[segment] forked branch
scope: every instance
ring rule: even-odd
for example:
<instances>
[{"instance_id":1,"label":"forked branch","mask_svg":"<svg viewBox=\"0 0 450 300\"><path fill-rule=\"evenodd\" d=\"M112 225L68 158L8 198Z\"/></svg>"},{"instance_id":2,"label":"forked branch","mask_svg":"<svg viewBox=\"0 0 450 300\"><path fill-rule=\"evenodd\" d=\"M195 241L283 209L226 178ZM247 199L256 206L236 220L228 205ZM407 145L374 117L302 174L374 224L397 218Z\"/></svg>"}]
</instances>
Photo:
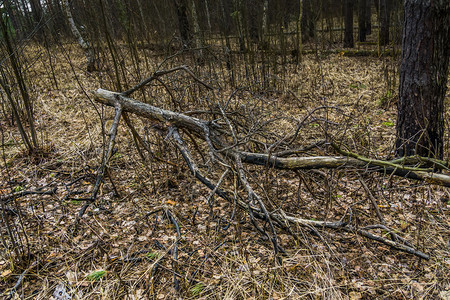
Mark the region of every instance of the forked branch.
<instances>
[{"instance_id":1,"label":"forked branch","mask_svg":"<svg viewBox=\"0 0 450 300\"><path fill-rule=\"evenodd\" d=\"M309 228L326 228L342 230L352 232L387 245L395 249L415 255L425 259L429 259L428 255L416 249L400 237L394 241L369 232L370 229L379 229L381 225L363 228L357 228L344 222L327 222L303 219L277 212L271 212L267 210L261 197L254 190L247 179L245 171L242 163L265 166L267 168L290 170L327 168L331 169L351 167L425 181L445 186L450 186L450 175L434 173L432 169L410 167L398 161L390 161L372 160L340 149L333 145L342 156L321 156L285 157L294 154L299 154L297 150L285 150L276 155L243 151L237 142L237 134L226 114L220 106L220 113L228 126L228 131L216 121L203 120L180 113L164 109L140 102L126 96L144 86L159 76L180 70L191 72L184 66L169 70L157 72L133 88L123 93L117 93L99 88L94 94L96 101L106 105L116 107L116 117L120 116L121 111L132 113L157 122L168 132L167 137L171 137L174 144L183 156L185 162L193 176L208 188L215 194L243 210L248 212L250 216L264 221L270 230L270 235L255 224L261 233L270 237L276 254L281 249L279 245L275 227L281 228L291 233L290 224L305 226ZM229 191L215 183L200 171L191 153L187 144L179 134L181 128L191 139L198 138L207 143L211 157L227 168L231 168L238 176L241 185L247 193L246 199ZM106 167L111 147L114 143L115 133L110 135L110 141L106 157L98 174L103 174L102 168ZM117 129L117 123L113 122L113 128Z\"/></svg>"}]
</instances>

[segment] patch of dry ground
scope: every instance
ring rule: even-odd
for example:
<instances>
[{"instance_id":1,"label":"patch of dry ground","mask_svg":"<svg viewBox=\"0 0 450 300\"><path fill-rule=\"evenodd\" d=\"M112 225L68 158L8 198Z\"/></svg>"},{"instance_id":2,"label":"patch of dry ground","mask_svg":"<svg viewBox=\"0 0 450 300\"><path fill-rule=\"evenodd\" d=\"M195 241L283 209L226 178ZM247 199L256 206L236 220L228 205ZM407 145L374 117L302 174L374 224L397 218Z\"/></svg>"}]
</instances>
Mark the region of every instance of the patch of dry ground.
<instances>
[{"instance_id":1,"label":"patch of dry ground","mask_svg":"<svg viewBox=\"0 0 450 300\"><path fill-rule=\"evenodd\" d=\"M192 177L178 152L151 123L135 119L135 125L151 146L154 154L171 164L165 164L148 158L143 162L137 151L131 134L124 123L119 128L116 154L111 161L110 176L102 186L98 199L81 219L79 227L74 231L75 218L93 187L102 151L102 121L110 127L113 111L92 102L89 91L102 87L114 90L109 80L111 70L106 69L87 75L82 69L82 57L76 48L65 46L66 56L58 48L54 54L58 88L53 85L44 59L33 66L32 92L36 100L36 123L45 151L32 156L24 155L16 128L1 120L3 138L0 187L3 194L14 191L58 188L53 195L28 195L9 202L4 208L2 218L2 243L0 255L0 289L5 296L17 281L19 275L33 262L17 292L24 299L49 299L59 281L63 282L72 299L295 299L303 297L317 299L450 299L449 192L446 188L355 170L316 170L291 173L249 166L247 175L256 188L265 198L268 208L307 219L336 220L347 218L358 227L379 223L369 199L369 192L375 198L388 226L397 230L399 235L432 257L427 261L395 250L355 234L323 229L291 228L298 238L279 231L279 241L284 250L281 265L276 264L270 242L253 227L247 213L233 210L233 205L211 196L209 191ZM264 129L272 134L266 140L276 139L294 128L295 122L308 116L295 143L306 146L329 135L364 156L383 159L391 157L395 131L395 91L390 90L387 76L394 78L395 65L390 58L349 58L334 54L320 59L307 55L301 66L291 66L279 80L286 90L269 92L244 89L230 101L230 109L249 116L248 120L274 120ZM233 90L221 88L213 94L203 94L196 88L186 88L185 77L173 77L169 81L178 98L178 109L161 86L148 88L147 101L170 109L187 111L208 109L208 98L227 100ZM176 231L169 214L175 218L180 228L177 261L173 259ZM332 150L323 145L309 154L333 154ZM21 249L27 258L18 264L14 247ZM174 277L178 280L179 292L174 290ZM217 180L222 174L213 172L209 175ZM386 231L373 231L387 237ZM321 105L329 108L314 112Z\"/></svg>"}]
</instances>

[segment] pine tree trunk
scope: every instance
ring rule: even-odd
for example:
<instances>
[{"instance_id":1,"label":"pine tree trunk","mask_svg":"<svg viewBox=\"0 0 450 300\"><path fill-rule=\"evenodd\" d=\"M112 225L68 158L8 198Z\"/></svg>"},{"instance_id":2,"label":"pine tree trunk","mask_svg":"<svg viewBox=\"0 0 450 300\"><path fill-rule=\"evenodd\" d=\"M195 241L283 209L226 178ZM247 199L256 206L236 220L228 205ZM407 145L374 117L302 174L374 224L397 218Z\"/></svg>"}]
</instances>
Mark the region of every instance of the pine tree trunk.
<instances>
[{"instance_id":1,"label":"pine tree trunk","mask_svg":"<svg viewBox=\"0 0 450 300\"><path fill-rule=\"evenodd\" d=\"M366 24L367 24L366 20L367 16L366 9L367 9L366 0L359 0L358 5L358 23L359 37L359 41L361 42L365 42L366 40L367 29Z\"/></svg>"},{"instance_id":2,"label":"pine tree trunk","mask_svg":"<svg viewBox=\"0 0 450 300\"><path fill-rule=\"evenodd\" d=\"M391 6L390 1L392 0L380 0L379 6L380 31L379 29L379 45L382 46L389 44L389 36L390 18L390 14Z\"/></svg>"},{"instance_id":3,"label":"pine tree trunk","mask_svg":"<svg viewBox=\"0 0 450 300\"><path fill-rule=\"evenodd\" d=\"M371 19L372 13L371 0L365 0L366 2L366 11L365 9L366 15L366 31L367 35L370 35L372 32L372 28Z\"/></svg>"},{"instance_id":4,"label":"pine tree trunk","mask_svg":"<svg viewBox=\"0 0 450 300\"><path fill-rule=\"evenodd\" d=\"M397 129L396 154L400 156L421 155L442 158L443 154L444 112L444 101L447 83L449 59L449 50L450 4L448 0L427 1L423 0L405 0L402 54L400 77Z\"/></svg>"},{"instance_id":5,"label":"pine tree trunk","mask_svg":"<svg viewBox=\"0 0 450 300\"><path fill-rule=\"evenodd\" d=\"M344 42L344 47L347 48L352 48L354 47L353 28L353 0L345 0L344 3L344 15L345 21Z\"/></svg>"},{"instance_id":6,"label":"pine tree trunk","mask_svg":"<svg viewBox=\"0 0 450 300\"><path fill-rule=\"evenodd\" d=\"M181 40L184 48L190 48L191 46L192 35L187 13L187 8L186 4L184 0L174 0L174 3L178 20L178 26L180 33Z\"/></svg>"}]
</instances>

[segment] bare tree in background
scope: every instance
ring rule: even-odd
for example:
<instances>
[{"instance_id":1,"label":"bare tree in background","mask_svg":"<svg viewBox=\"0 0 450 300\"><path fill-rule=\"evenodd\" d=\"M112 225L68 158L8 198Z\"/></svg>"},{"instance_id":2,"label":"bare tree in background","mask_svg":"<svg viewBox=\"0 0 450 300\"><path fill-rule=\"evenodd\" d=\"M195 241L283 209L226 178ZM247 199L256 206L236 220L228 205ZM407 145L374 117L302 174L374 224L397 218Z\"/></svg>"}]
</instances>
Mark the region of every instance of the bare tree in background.
<instances>
[{"instance_id":1,"label":"bare tree in background","mask_svg":"<svg viewBox=\"0 0 450 300\"><path fill-rule=\"evenodd\" d=\"M89 42L85 40L82 36L75 23L72 15L68 1L69 0L63 0L62 2L64 10L66 15L67 21L70 27L73 34L76 38L77 39L79 44L84 51L85 53L87 64L87 71L90 72L94 71L96 69L95 58L95 54L93 49Z\"/></svg>"},{"instance_id":2,"label":"bare tree in background","mask_svg":"<svg viewBox=\"0 0 450 300\"><path fill-rule=\"evenodd\" d=\"M366 18L367 20L367 14L366 9L367 11L367 5L366 0L359 0L358 3L358 24L359 38L359 42L364 42L366 41L367 29L367 23Z\"/></svg>"},{"instance_id":3,"label":"bare tree in background","mask_svg":"<svg viewBox=\"0 0 450 300\"><path fill-rule=\"evenodd\" d=\"M392 0L379 0L379 21L380 25L379 34L379 45L382 46L389 44L389 39L390 21L390 17L392 6Z\"/></svg>"},{"instance_id":4,"label":"bare tree in background","mask_svg":"<svg viewBox=\"0 0 450 300\"><path fill-rule=\"evenodd\" d=\"M344 47L348 48L352 48L354 47L353 28L353 9L354 5L353 0L345 0L344 3L344 15L345 21L344 42Z\"/></svg>"},{"instance_id":5,"label":"bare tree in background","mask_svg":"<svg viewBox=\"0 0 450 300\"><path fill-rule=\"evenodd\" d=\"M192 34L191 29L188 18L187 9L188 9L185 0L173 0L175 5L176 13L178 21L178 27L180 34L181 40L184 48L189 48L191 43L192 38Z\"/></svg>"}]
</instances>

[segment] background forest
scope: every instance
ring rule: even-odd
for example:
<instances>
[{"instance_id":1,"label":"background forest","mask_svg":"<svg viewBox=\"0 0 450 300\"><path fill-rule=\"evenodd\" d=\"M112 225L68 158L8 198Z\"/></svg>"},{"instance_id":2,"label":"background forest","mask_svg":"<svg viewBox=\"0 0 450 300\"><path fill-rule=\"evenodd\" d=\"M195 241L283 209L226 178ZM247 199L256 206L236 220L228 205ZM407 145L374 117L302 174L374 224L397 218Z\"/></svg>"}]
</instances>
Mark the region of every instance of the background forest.
<instances>
[{"instance_id":1,"label":"background forest","mask_svg":"<svg viewBox=\"0 0 450 300\"><path fill-rule=\"evenodd\" d=\"M0 294L6 299L232 299L450 299L450 203L448 55L450 4L445 1L352 0L165 0L4 0L0 2L0 137L0 237ZM432 113L421 126L435 128L441 137L435 144L426 128L405 139L401 125L413 117L402 99L417 92L407 86L401 51L432 57L438 64L434 90L440 104L423 103ZM410 47L406 25L416 4L444 36L431 53ZM417 30L417 35L434 36L428 32ZM421 76L420 70L411 69L411 74Z\"/></svg>"}]
</instances>

